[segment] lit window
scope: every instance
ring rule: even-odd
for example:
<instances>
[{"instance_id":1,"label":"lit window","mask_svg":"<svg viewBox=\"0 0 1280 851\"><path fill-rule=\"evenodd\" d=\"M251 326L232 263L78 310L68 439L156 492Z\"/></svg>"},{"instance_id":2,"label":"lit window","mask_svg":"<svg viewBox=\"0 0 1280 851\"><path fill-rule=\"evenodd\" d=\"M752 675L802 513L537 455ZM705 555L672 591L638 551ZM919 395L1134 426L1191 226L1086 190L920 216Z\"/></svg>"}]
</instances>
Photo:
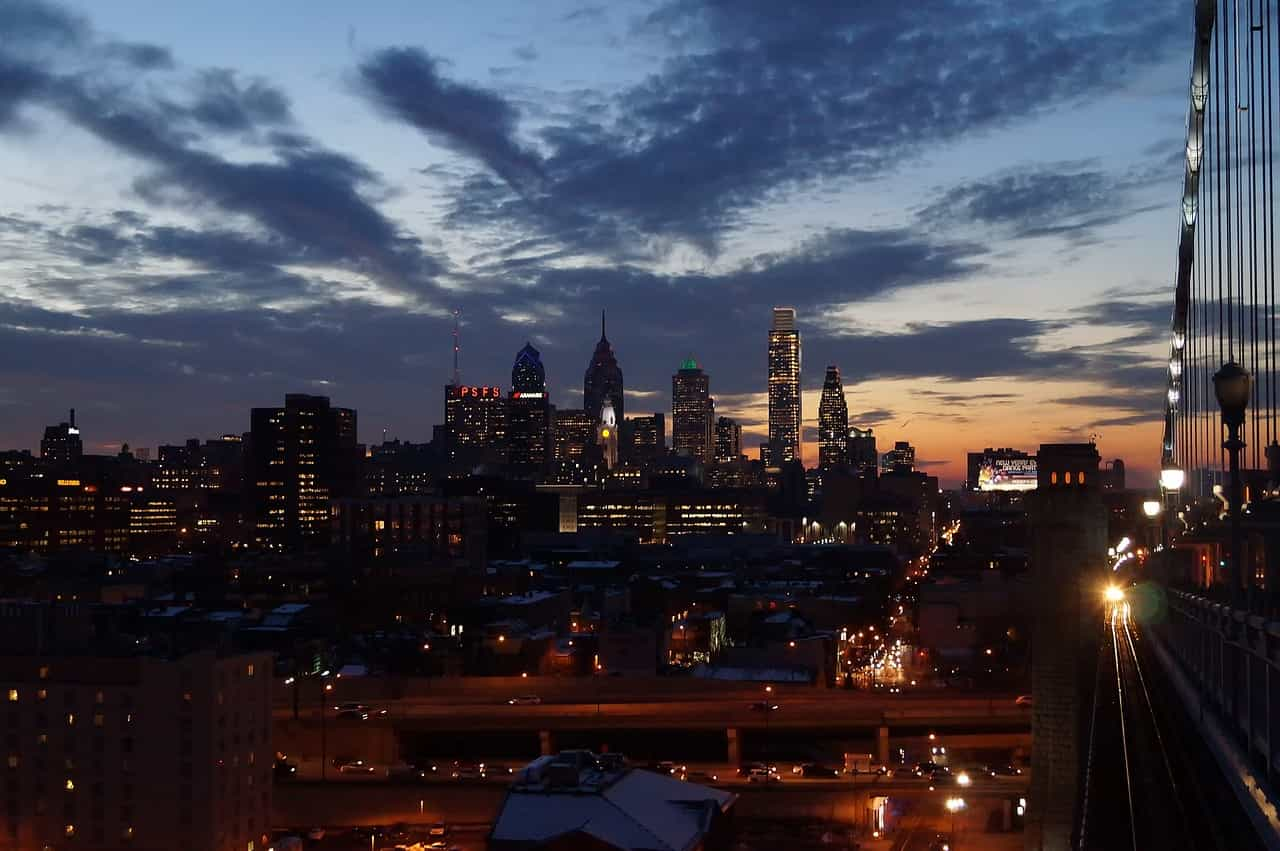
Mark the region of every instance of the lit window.
<instances>
[{"instance_id":1,"label":"lit window","mask_svg":"<svg viewBox=\"0 0 1280 851\"><path fill-rule=\"evenodd\" d=\"M1058 476L1056 471L1050 473L1050 484L1056 484L1058 480Z\"/></svg>"},{"instance_id":2,"label":"lit window","mask_svg":"<svg viewBox=\"0 0 1280 851\"><path fill-rule=\"evenodd\" d=\"M8 698L9 702L17 702L19 698L18 690L12 688L8 690Z\"/></svg>"},{"instance_id":3,"label":"lit window","mask_svg":"<svg viewBox=\"0 0 1280 851\"><path fill-rule=\"evenodd\" d=\"M8 767L12 769L16 769L19 765L19 756L10 754L8 757Z\"/></svg>"},{"instance_id":4,"label":"lit window","mask_svg":"<svg viewBox=\"0 0 1280 851\"><path fill-rule=\"evenodd\" d=\"M134 829L131 825L123 829L121 833L122 839L128 840L133 838L134 834Z\"/></svg>"},{"instance_id":5,"label":"lit window","mask_svg":"<svg viewBox=\"0 0 1280 851\"><path fill-rule=\"evenodd\" d=\"M65 782L65 787L66 791L75 791L75 786L74 782L72 778L67 778Z\"/></svg>"},{"instance_id":6,"label":"lit window","mask_svg":"<svg viewBox=\"0 0 1280 851\"><path fill-rule=\"evenodd\" d=\"M1085 472L1081 471L1078 475L1078 481L1081 485L1085 483Z\"/></svg>"},{"instance_id":7,"label":"lit window","mask_svg":"<svg viewBox=\"0 0 1280 851\"><path fill-rule=\"evenodd\" d=\"M104 715L101 713L95 713L93 717L93 723L95 727L104 727Z\"/></svg>"},{"instance_id":8,"label":"lit window","mask_svg":"<svg viewBox=\"0 0 1280 851\"><path fill-rule=\"evenodd\" d=\"M104 693L101 691L97 691L95 695L95 704L104 704Z\"/></svg>"},{"instance_id":9,"label":"lit window","mask_svg":"<svg viewBox=\"0 0 1280 851\"><path fill-rule=\"evenodd\" d=\"M247 675L249 678L253 678L255 674L255 665L251 663L247 665Z\"/></svg>"},{"instance_id":10,"label":"lit window","mask_svg":"<svg viewBox=\"0 0 1280 851\"><path fill-rule=\"evenodd\" d=\"M70 838L75 836L76 829L74 824L68 823L65 827L64 832L66 837Z\"/></svg>"},{"instance_id":11,"label":"lit window","mask_svg":"<svg viewBox=\"0 0 1280 851\"><path fill-rule=\"evenodd\" d=\"M48 741L47 734L43 733L39 733L37 737L37 743L40 745L47 745Z\"/></svg>"},{"instance_id":12,"label":"lit window","mask_svg":"<svg viewBox=\"0 0 1280 851\"><path fill-rule=\"evenodd\" d=\"M48 695L47 689L41 689L37 690L37 699L42 701L47 699Z\"/></svg>"},{"instance_id":13,"label":"lit window","mask_svg":"<svg viewBox=\"0 0 1280 851\"><path fill-rule=\"evenodd\" d=\"M48 679L49 675L49 668L46 666L41 666L38 671L39 679Z\"/></svg>"},{"instance_id":14,"label":"lit window","mask_svg":"<svg viewBox=\"0 0 1280 851\"><path fill-rule=\"evenodd\" d=\"M68 713L66 717L66 722L68 726L74 726L75 720L75 713Z\"/></svg>"},{"instance_id":15,"label":"lit window","mask_svg":"<svg viewBox=\"0 0 1280 851\"><path fill-rule=\"evenodd\" d=\"M1064 473L1064 480L1065 484L1072 484L1072 474L1069 470Z\"/></svg>"}]
</instances>

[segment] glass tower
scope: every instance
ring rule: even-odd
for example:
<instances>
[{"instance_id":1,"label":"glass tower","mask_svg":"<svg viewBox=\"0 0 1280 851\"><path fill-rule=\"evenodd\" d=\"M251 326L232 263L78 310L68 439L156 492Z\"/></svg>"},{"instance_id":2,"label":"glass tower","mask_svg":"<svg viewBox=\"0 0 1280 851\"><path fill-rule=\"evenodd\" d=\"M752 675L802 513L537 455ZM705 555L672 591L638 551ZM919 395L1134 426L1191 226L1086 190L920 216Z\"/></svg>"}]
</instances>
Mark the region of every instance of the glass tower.
<instances>
[{"instance_id":1,"label":"glass tower","mask_svg":"<svg viewBox=\"0 0 1280 851\"><path fill-rule=\"evenodd\" d=\"M768 462L774 466L801 458L801 342L796 323L796 310L788 307L775 307L769 334L768 359L768 436L772 455Z\"/></svg>"}]
</instances>

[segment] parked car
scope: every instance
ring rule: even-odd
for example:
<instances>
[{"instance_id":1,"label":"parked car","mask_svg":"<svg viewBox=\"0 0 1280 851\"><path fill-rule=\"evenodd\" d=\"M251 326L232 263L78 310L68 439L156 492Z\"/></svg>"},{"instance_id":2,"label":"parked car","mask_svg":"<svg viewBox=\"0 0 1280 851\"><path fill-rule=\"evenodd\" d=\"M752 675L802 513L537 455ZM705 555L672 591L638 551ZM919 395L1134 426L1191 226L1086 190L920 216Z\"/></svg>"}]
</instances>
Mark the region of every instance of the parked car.
<instances>
[{"instance_id":1,"label":"parked car","mask_svg":"<svg viewBox=\"0 0 1280 851\"><path fill-rule=\"evenodd\" d=\"M718 775L714 773L710 773L705 771L696 770L686 772L681 775L680 779L691 782L704 783L718 782Z\"/></svg>"},{"instance_id":2,"label":"parked car","mask_svg":"<svg viewBox=\"0 0 1280 851\"><path fill-rule=\"evenodd\" d=\"M754 711L776 711L780 708L779 704L770 702L770 701L761 700L751 703L748 708Z\"/></svg>"},{"instance_id":3,"label":"parked car","mask_svg":"<svg viewBox=\"0 0 1280 851\"><path fill-rule=\"evenodd\" d=\"M809 762L793 766L792 773L799 776L807 778L832 778L840 776L840 770L816 763Z\"/></svg>"},{"instance_id":4,"label":"parked car","mask_svg":"<svg viewBox=\"0 0 1280 851\"><path fill-rule=\"evenodd\" d=\"M1015 766L1011 763L1002 763L984 766L984 770L987 775L992 777L1001 776L1019 776L1023 773L1022 769Z\"/></svg>"},{"instance_id":5,"label":"parked car","mask_svg":"<svg viewBox=\"0 0 1280 851\"><path fill-rule=\"evenodd\" d=\"M536 695L521 695L508 699L508 705L539 705L543 702L540 697Z\"/></svg>"},{"instance_id":6,"label":"parked car","mask_svg":"<svg viewBox=\"0 0 1280 851\"><path fill-rule=\"evenodd\" d=\"M765 768L755 768L750 770L747 776L748 782L753 783L775 783L780 782L781 778L775 772Z\"/></svg>"},{"instance_id":7,"label":"parked car","mask_svg":"<svg viewBox=\"0 0 1280 851\"><path fill-rule=\"evenodd\" d=\"M741 777L745 777L749 776L750 772L757 769L767 769L767 767L764 763L756 762L748 762L740 764L738 771L738 775Z\"/></svg>"}]
</instances>

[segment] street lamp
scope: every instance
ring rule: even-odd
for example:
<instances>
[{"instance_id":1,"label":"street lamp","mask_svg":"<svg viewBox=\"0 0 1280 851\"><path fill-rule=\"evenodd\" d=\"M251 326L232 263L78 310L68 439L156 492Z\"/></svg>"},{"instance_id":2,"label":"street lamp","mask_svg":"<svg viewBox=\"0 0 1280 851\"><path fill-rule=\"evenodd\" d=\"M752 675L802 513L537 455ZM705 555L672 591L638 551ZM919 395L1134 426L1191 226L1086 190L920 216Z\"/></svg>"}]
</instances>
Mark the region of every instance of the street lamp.
<instances>
[{"instance_id":1,"label":"street lamp","mask_svg":"<svg viewBox=\"0 0 1280 851\"><path fill-rule=\"evenodd\" d=\"M966 801L962 798L955 797L946 799L945 806L946 810L951 814L950 848L954 849L957 845L956 838L956 814L966 808Z\"/></svg>"},{"instance_id":2,"label":"street lamp","mask_svg":"<svg viewBox=\"0 0 1280 851\"><path fill-rule=\"evenodd\" d=\"M1155 499L1148 499L1143 502L1142 509L1145 516L1152 519L1158 517L1161 512L1162 506L1160 501Z\"/></svg>"},{"instance_id":3,"label":"street lamp","mask_svg":"<svg viewBox=\"0 0 1280 851\"><path fill-rule=\"evenodd\" d=\"M1251 376L1246 370L1234 362L1227 362L1213 376L1215 394L1221 410L1222 421L1228 430L1228 436L1221 446L1229 452L1230 466L1230 520L1231 556L1228 567L1227 580L1229 591L1229 600L1233 606L1237 600L1242 567L1241 560L1240 517L1242 494L1239 465L1241 452L1245 446L1241 433L1251 389Z\"/></svg>"}]
</instances>

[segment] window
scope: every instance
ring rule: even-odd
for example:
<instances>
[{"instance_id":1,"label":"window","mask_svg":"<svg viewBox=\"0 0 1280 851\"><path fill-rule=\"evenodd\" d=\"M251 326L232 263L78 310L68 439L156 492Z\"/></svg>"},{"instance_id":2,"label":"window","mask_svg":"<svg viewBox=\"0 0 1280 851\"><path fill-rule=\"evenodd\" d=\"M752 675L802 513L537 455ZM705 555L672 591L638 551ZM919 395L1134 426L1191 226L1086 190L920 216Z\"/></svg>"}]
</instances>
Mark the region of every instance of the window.
<instances>
[{"instance_id":1,"label":"window","mask_svg":"<svg viewBox=\"0 0 1280 851\"><path fill-rule=\"evenodd\" d=\"M72 778L67 778L65 782L64 787L66 791L75 791L75 786L74 782Z\"/></svg>"},{"instance_id":2,"label":"window","mask_svg":"<svg viewBox=\"0 0 1280 851\"><path fill-rule=\"evenodd\" d=\"M104 693L100 690L95 693L95 704L104 704Z\"/></svg>"},{"instance_id":3,"label":"window","mask_svg":"<svg viewBox=\"0 0 1280 851\"><path fill-rule=\"evenodd\" d=\"M1068 471L1064 473L1064 480L1065 484L1072 484L1072 472Z\"/></svg>"},{"instance_id":4,"label":"window","mask_svg":"<svg viewBox=\"0 0 1280 851\"><path fill-rule=\"evenodd\" d=\"M8 767L11 769L15 769L19 767L20 761L18 756L14 754L10 754L8 757Z\"/></svg>"},{"instance_id":5,"label":"window","mask_svg":"<svg viewBox=\"0 0 1280 851\"><path fill-rule=\"evenodd\" d=\"M93 717L93 725L96 727L103 727L104 725L105 718L103 713L95 713Z\"/></svg>"},{"instance_id":6,"label":"window","mask_svg":"<svg viewBox=\"0 0 1280 851\"><path fill-rule=\"evenodd\" d=\"M70 823L65 825L64 832L65 836L69 838L75 836L76 832L76 828L74 824Z\"/></svg>"},{"instance_id":7,"label":"window","mask_svg":"<svg viewBox=\"0 0 1280 851\"><path fill-rule=\"evenodd\" d=\"M251 663L247 665L247 676L252 679L255 675L255 665ZM252 847L252 842L250 844Z\"/></svg>"},{"instance_id":8,"label":"window","mask_svg":"<svg viewBox=\"0 0 1280 851\"><path fill-rule=\"evenodd\" d=\"M1050 473L1050 484L1057 484L1058 480L1058 475L1056 471Z\"/></svg>"},{"instance_id":9,"label":"window","mask_svg":"<svg viewBox=\"0 0 1280 851\"><path fill-rule=\"evenodd\" d=\"M41 701L47 700L48 694L47 689L42 688L37 691L37 699Z\"/></svg>"},{"instance_id":10,"label":"window","mask_svg":"<svg viewBox=\"0 0 1280 851\"><path fill-rule=\"evenodd\" d=\"M1085 484L1085 471L1080 471L1078 475L1078 480L1080 484Z\"/></svg>"},{"instance_id":11,"label":"window","mask_svg":"<svg viewBox=\"0 0 1280 851\"><path fill-rule=\"evenodd\" d=\"M17 689L12 688L8 690L8 702L17 702L19 698L19 694Z\"/></svg>"},{"instance_id":12,"label":"window","mask_svg":"<svg viewBox=\"0 0 1280 851\"><path fill-rule=\"evenodd\" d=\"M67 713L66 720L67 726L74 726L75 722L75 713Z\"/></svg>"},{"instance_id":13,"label":"window","mask_svg":"<svg viewBox=\"0 0 1280 851\"><path fill-rule=\"evenodd\" d=\"M38 675L39 679L44 680L49 679L49 670L48 666L41 666L38 670Z\"/></svg>"}]
</instances>

